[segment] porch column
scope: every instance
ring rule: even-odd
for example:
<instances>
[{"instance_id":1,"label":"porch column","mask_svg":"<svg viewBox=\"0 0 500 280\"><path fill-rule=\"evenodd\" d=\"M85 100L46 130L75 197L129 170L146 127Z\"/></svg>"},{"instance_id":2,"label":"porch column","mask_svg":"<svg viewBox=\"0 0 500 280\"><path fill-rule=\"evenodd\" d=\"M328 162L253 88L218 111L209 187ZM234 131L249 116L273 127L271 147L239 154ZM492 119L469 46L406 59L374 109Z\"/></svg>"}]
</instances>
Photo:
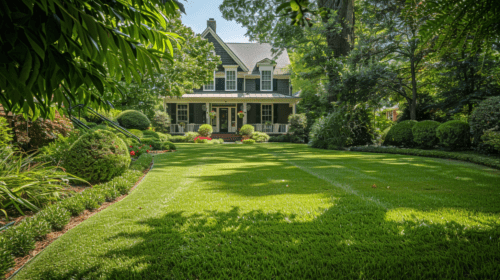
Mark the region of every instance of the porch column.
<instances>
[{"instance_id":1,"label":"porch column","mask_svg":"<svg viewBox=\"0 0 500 280\"><path fill-rule=\"evenodd\" d=\"M209 103L206 103L206 123L211 125L209 113L210 112Z\"/></svg>"},{"instance_id":2,"label":"porch column","mask_svg":"<svg viewBox=\"0 0 500 280\"><path fill-rule=\"evenodd\" d=\"M293 114L296 114L296 103L294 103L293 106Z\"/></svg>"},{"instance_id":3,"label":"porch column","mask_svg":"<svg viewBox=\"0 0 500 280\"><path fill-rule=\"evenodd\" d=\"M243 125L247 124L247 103L243 103L243 110L244 114L243 121Z\"/></svg>"}]
</instances>

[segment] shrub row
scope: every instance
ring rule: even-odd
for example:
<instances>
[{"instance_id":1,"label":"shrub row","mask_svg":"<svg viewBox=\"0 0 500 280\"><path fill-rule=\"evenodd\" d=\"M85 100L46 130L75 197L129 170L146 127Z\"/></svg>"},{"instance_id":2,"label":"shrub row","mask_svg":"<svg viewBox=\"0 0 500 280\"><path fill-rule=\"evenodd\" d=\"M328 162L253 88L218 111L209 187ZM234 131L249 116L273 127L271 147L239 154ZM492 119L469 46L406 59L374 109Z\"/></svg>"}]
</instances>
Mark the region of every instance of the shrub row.
<instances>
[{"instance_id":1,"label":"shrub row","mask_svg":"<svg viewBox=\"0 0 500 280\"><path fill-rule=\"evenodd\" d=\"M18 224L9 228L0 234L0 275L4 275L8 270L14 266L14 257L21 257L26 255L35 248L37 240L43 240L48 233L63 229L69 222L71 216L79 216L85 209L92 210L97 208L106 201L112 201L122 194L127 194L137 181L143 174L139 171L128 170L123 175L103 184L97 185L82 192L67 198L42 210L33 216L25 219Z\"/></svg>"},{"instance_id":2,"label":"shrub row","mask_svg":"<svg viewBox=\"0 0 500 280\"><path fill-rule=\"evenodd\" d=\"M356 147L351 147L350 150L352 151L396 154L411 155L429 157L450 159L459 160L470 162L495 168L500 170L500 158L483 156L475 153L469 152L455 152L436 150L411 149L403 148L381 147L371 146L360 146Z\"/></svg>"},{"instance_id":3,"label":"shrub row","mask_svg":"<svg viewBox=\"0 0 500 280\"><path fill-rule=\"evenodd\" d=\"M458 120L454 120L441 124L439 122L431 121L425 121L419 122L408 120L409 121L404 121L392 126L385 137L383 144L404 147L413 147L417 146L423 148L433 148L438 144L442 147L452 150L460 150L470 148L470 140L471 136L470 131L470 126L466 123Z\"/></svg>"},{"instance_id":4,"label":"shrub row","mask_svg":"<svg viewBox=\"0 0 500 280\"><path fill-rule=\"evenodd\" d=\"M142 171L148 168L149 168L150 165L153 159L153 156L150 154L146 153L141 155L136 159L138 160L133 161L130 166L129 169L135 170Z\"/></svg>"}]
</instances>

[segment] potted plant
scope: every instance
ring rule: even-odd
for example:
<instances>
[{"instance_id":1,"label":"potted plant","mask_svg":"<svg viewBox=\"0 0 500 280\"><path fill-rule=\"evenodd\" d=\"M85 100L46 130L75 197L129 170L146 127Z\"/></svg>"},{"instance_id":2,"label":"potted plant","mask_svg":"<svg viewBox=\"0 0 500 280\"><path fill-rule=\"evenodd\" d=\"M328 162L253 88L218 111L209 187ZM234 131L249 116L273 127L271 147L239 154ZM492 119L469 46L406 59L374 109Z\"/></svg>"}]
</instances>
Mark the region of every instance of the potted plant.
<instances>
[{"instance_id":1,"label":"potted plant","mask_svg":"<svg viewBox=\"0 0 500 280\"><path fill-rule=\"evenodd\" d=\"M240 111L237 113L239 118L244 118L244 114L245 115L243 111Z\"/></svg>"},{"instance_id":2,"label":"potted plant","mask_svg":"<svg viewBox=\"0 0 500 280\"><path fill-rule=\"evenodd\" d=\"M251 138L253 133L254 133L254 127L252 125L246 124L247 125L243 125L240 129L240 135L242 135L243 140L249 139Z\"/></svg>"},{"instance_id":3,"label":"potted plant","mask_svg":"<svg viewBox=\"0 0 500 280\"><path fill-rule=\"evenodd\" d=\"M212 119L215 118L216 114L216 112L212 110L212 111L209 112L209 115Z\"/></svg>"}]
</instances>

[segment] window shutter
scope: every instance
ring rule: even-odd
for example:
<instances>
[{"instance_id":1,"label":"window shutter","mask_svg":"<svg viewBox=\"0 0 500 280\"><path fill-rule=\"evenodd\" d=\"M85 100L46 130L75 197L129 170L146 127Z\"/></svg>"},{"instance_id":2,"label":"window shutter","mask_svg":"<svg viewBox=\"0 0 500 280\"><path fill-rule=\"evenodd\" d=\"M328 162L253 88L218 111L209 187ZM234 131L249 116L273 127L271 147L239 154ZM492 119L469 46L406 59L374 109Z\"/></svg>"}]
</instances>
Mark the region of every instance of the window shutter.
<instances>
[{"instance_id":1,"label":"window shutter","mask_svg":"<svg viewBox=\"0 0 500 280\"><path fill-rule=\"evenodd\" d=\"M260 79L255 79L255 89L256 91L260 91Z\"/></svg>"},{"instance_id":2,"label":"window shutter","mask_svg":"<svg viewBox=\"0 0 500 280\"><path fill-rule=\"evenodd\" d=\"M261 123L261 105L260 103L257 103L253 104L252 105L252 110L254 105L255 105L256 109L256 113L255 116L256 118L255 123Z\"/></svg>"},{"instance_id":3,"label":"window shutter","mask_svg":"<svg viewBox=\"0 0 500 280\"><path fill-rule=\"evenodd\" d=\"M277 79L273 79L273 91L278 91L278 80Z\"/></svg>"},{"instance_id":4,"label":"window shutter","mask_svg":"<svg viewBox=\"0 0 500 280\"><path fill-rule=\"evenodd\" d=\"M237 81L237 90L239 91L243 91L243 87L244 79L242 78L238 78Z\"/></svg>"},{"instance_id":5,"label":"window shutter","mask_svg":"<svg viewBox=\"0 0 500 280\"><path fill-rule=\"evenodd\" d=\"M278 123L278 114L279 110L278 109L279 105L278 104L274 104L273 109L274 110L273 115L273 123Z\"/></svg>"},{"instance_id":6,"label":"window shutter","mask_svg":"<svg viewBox=\"0 0 500 280\"><path fill-rule=\"evenodd\" d=\"M224 78L216 78L216 91L224 91L225 89L225 84L224 86L225 80Z\"/></svg>"}]
</instances>

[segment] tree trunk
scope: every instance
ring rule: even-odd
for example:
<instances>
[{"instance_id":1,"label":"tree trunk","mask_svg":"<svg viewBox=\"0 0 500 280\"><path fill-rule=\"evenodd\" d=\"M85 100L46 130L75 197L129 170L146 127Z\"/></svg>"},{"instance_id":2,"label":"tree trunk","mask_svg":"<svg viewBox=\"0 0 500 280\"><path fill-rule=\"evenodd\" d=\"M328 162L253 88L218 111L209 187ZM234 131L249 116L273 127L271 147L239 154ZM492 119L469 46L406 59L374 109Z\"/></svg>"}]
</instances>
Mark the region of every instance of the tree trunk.
<instances>
[{"instance_id":1,"label":"tree trunk","mask_svg":"<svg viewBox=\"0 0 500 280\"><path fill-rule=\"evenodd\" d=\"M415 65L413 57L411 59L411 79L412 91L412 95L410 107L410 114L411 120L416 120L416 116L417 98L417 93L416 76L416 72Z\"/></svg>"},{"instance_id":2,"label":"tree trunk","mask_svg":"<svg viewBox=\"0 0 500 280\"><path fill-rule=\"evenodd\" d=\"M336 23L340 23L341 29L340 33L335 31L334 26L328 26L326 35L327 45L331 52L330 52L333 57L329 57L329 60L348 55L354 44L354 0L318 0L318 6L320 9L333 10L337 11ZM327 73L329 81L328 91L329 101L332 101L336 99L333 91L333 87L339 78L337 71L330 66ZM331 14L325 13L322 17L322 22L327 23L330 18Z\"/></svg>"}]
</instances>

